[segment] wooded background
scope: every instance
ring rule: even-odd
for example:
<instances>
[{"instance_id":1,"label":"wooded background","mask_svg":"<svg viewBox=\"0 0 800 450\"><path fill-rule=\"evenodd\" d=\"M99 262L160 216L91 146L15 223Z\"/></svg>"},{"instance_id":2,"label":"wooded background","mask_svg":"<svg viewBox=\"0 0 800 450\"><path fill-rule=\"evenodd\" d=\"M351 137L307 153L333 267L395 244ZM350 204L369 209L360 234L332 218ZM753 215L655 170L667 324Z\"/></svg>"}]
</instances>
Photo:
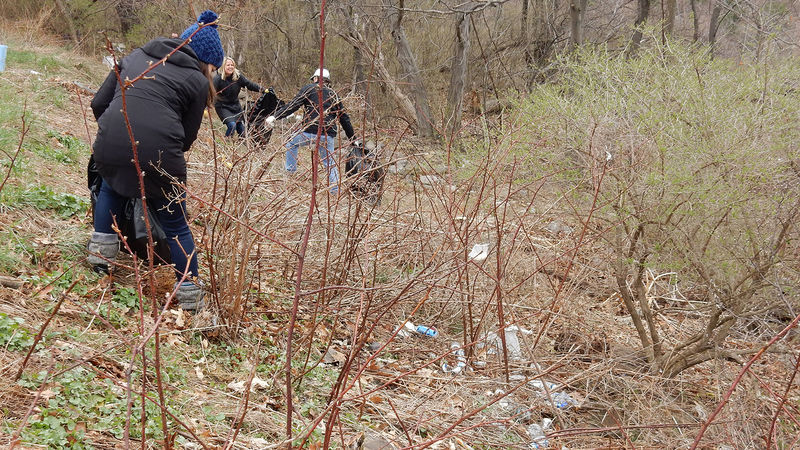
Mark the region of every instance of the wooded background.
<instances>
[{"instance_id":1,"label":"wooded background","mask_svg":"<svg viewBox=\"0 0 800 450\"><path fill-rule=\"evenodd\" d=\"M106 37L130 50L157 36L180 33L202 9L210 8L221 14L220 30L226 53L235 58L246 75L264 85L274 86L282 97L291 97L319 64L324 39L325 63L340 91L363 96L376 122L397 117L411 124L418 136L431 137L460 130L463 112L495 112L516 95L557 75L551 62L580 45L603 45L613 52L633 54L649 41L676 39L707 46L715 57L759 59L769 54L797 54L800 29L797 18L800 5L796 0L634 0L492 0L476 1L336 0L323 3L318 0L231 0L196 2L181 0L9 0L3 8L6 18L24 23L33 29L59 35L84 51L104 55ZM325 14L324 37L321 33L320 14Z\"/></svg>"}]
</instances>

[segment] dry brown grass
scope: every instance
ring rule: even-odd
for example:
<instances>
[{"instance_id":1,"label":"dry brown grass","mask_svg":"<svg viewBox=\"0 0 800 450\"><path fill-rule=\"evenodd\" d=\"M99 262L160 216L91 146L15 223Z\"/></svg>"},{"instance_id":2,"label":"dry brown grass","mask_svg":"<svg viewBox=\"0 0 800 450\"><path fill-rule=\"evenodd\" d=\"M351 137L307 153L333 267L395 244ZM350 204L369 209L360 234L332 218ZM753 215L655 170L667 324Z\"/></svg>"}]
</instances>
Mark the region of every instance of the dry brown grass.
<instances>
[{"instance_id":1,"label":"dry brown grass","mask_svg":"<svg viewBox=\"0 0 800 450\"><path fill-rule=\"evenodd\" d=\"M556 420L551 444L573 448L680 448L688 446L740 367L727 360L704 364L670 380L648 372L640 357L638 340L608 274L609 252L591 232L581 239L579 220L556 216L549 207L559 198L557 185L538 190L547 179L513 184L515 164L499 156L468 176L446 168L444 150L406 138L400 129L380 129L386 165L407 166L387 176L381 204L375 207L345 195L333 200L321 186L312 214L310 152L301 150L301 172L289 180L283 173L283 143L291 130L279 129L268 146L258 149L248 142L214 141L207 125L189 157L192 226L200 248L203 279L211 289L212 311L192 318L168 311L161 325L164 355L175 378L164 388L175 410L207 444L223 445L237 423L244 395L225 386L247 378L254 361L264 386L250 393L236 448L271 448L285 439L285 376L281 363L296 277L302 276L294 352L295 438L317 429L310 441L319 446L324 428L315 418L330 420L327 399L340 396L332 440L341 447L366 432L379 434L399 447L527 448L526 426L548 416ZM81 340L47 343L64 367L81 361L63 348L78 349L91 370L123 383L128 356L109 348L153 325L147 317L140 324L134 313L118 330L87 314L106 296L102 282L87 281L88 293L70 299L49 331L82 330ZM776 404L761 384L749 376L706 436L705 447L760 448ZM36 295L38 286L27 284L20 290L0 289L0 311L24 319L33 333L46 320L50 294ZM651 291L660 326L687 333L701 323L666 283L656 282ZM0 218L0 229L7 231L22 218L36 234L52 239L84 240L89 230L77 231L47 213L24 210ZM482 347L487 332L498 331L500 320L533 331L520 336L521 358L505 358ZM34 393L2 377L0 392L4 424L13 425L25 414ZM781 394L793 366L792 353L768 355L751 370ZM82 163L68 169L40 167L35 176L62 189L85 195ZM557 409L526 381L539 378L556 384L580 403L576 408ZM407 319L439 328L439 338L398 337L394 331ZM442 373L441 362L458 363L449 352L452 341L468 349L468 370L457 376ZM54 122L56 128L83 137L82 118L72 96L69 119ZM20 352L0 350L0 367L15 372L21 360ZM486 261L469 261L467 255L475 243L492 244ZM112 435L91 433L88 439L101 449L121 444ZM311 220L303 270L298 274L298 259L308 216ZM783 414L779 437L791 443L793 424ZM159 297L167 292L171 274L159 271ZM200 409L205 406L226 416L222 422L211 421ZM47 367L48 360L35 357L27 369L31 373ZM135 286L130 271L117 272L121 286ZM797 417L797 390L793 388L786 408ZM552 232L544 229L556 219L573 230ZM419 174L440 175L440 182L422 184ZM47 263L58 255L36 263L39 270L52 269ZM47 118L58 111L44 109Z\"/></svg>"}]
</instances>

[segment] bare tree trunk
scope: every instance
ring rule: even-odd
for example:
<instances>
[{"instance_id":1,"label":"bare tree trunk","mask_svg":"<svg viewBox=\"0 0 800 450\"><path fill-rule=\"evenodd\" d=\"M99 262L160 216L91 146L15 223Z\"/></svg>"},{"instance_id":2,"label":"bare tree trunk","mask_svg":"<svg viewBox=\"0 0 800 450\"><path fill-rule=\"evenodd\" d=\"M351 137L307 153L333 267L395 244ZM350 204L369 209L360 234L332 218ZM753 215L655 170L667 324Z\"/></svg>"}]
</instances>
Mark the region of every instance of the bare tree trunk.
<instances>
[{"instance_id":1,"label":"bare tree trunk","mask_svg":"<svg viewBox=\"0 0 800 450\"><path fill-rule=\"evenodd\" d=\"M452 60L451 69L450 85L448 93L448 114L446 128L453 136L460 130L463 105L464 92L466 84L467 72L467 63L470 46L471 23L469 13L461 12L456 15L455 30L455 47L454 56Z\"/></svg>"},{"instance_id":2,"label":"bare tree trunk","mask_svg":"<svg viewBox=\"0 0 800 450\"><path fill-rule=\"evenodd\" d=\"M674 28L677 5L677 0L663 0L662 4L662 8L664 8L663 16L662 40L665 40L666 36L672 35Z\"/></svg>"},{"instance_id":3,"label":"bare tree trunk","mask_svg":"<svg viewBox=\"0 0 800 450\"><path fill-rule=\"evenodd\" d=\"M523 51L526 70L530 70L533 62L530 48L530 44L528 34L528 22L529 4L529 0L522 0L522 3L520 37L524 50Z\"/></svg>"},{"instance_id":4,"label":"bare tree trunk","mask_svg":"<svg viewBox=\"0 0 800 450\"><path fill-rule=\"evenodd\" d=\"M588 0L571 0L570 5L571 40L571 46L574 48L579 46L583 43L584 35L584 20L585 10L587 6Z\"/></svg>"},{"instance_id":5,"label":"bare tree trunk","mask_svg":"<svg viewBox=\"0 0 800 450\"><path fill-rule=\"evenodd\" d=\"M429 105L428 93L425 87L415 58L402 25L404 0L400 0L399 5L394 12L390 14L391 32L395 45L398 60L404 81L411 91L411 95L414 100L419 135L426 138L435 137L435 131Z\"/></svg>"},{"instance_id":6,"label":"bare tree trunk","mask_svg":"<svg viewBox=\"0 0 800 450\"><path fill-rule=\"evenodd\" d=\"M634 23L635 29L631 41L631 45L628 53L632 55L637 52L641 43L642 33L640 26L646 22L649 15L650 7L650 0L638 0L638 10L637 17Z\"/></svg>"},{"instance_id":7,"label":"bare tree trunk","mask_svg":"<svg viewBox=\"0 0 800 450\"><path fill-rule=\"evenodd\" d=\"M55 0L56 4L63 16L69 32L71 38L76 47L80 44L80 41L77 34L73 19L71 13L62 0Z\"/></svg>"},{"instance_id":8,"label":"bare tree trunk","mask_svg":"<svg viewBox=\"0 0 800 450\"><path fill-rule=\"evenodd\" d=\"M697 0L690 0L690 4L692 12L693 24L693 42L697 42L699 39L699 21L697 7Z\"/></svg>"},{"instance_id":9,"label":"bare tree trunk","mask_svg":"<svg viewBox=\"0 0 800 450\"><path fill-rule=\"evenodd\" d=\"M369 93L367 88L365 62L361 52L357 46L353 45L353 52L354 66L353 79L351 91L358 94L363 95L366 103L371 103L368 97ZM352 5L349 5L345 15L349 33L354 36L358 34L358 17Z\"/></svg>"},{"instance_id":10,"label":"bare tree trunk","mask_svg":"<svg viewBox=\"0 0 800 450\"><path fill-rule=\"evenodd\" d=\"M711 54L713 58L716 44L716 38L720 21L720 16L722 8L721 4L721 0L717 0L714 4L710 20L708 38Z\"/></svg>"},{"instance_id":11,"label":"bare tree trunk","mask_svg":"<svg viewBox=\"0 0 800 450\"><path fill-rule=\"evenodd\" d=\"M398 105L401 111L401 115L410 123L415 123L416 113L416 109L410 98L402 92L397 83L391 75L384 62L384 57L380 49L380 45L376 46L377 50L377 54L372 54L368 44L362 35L356 30L355 34L340 35L350 44L358 48L361 53L363 58L368 59L373 62L377 75L382 80L389 92L394 98Z\"/></svg>"}]
</instances>

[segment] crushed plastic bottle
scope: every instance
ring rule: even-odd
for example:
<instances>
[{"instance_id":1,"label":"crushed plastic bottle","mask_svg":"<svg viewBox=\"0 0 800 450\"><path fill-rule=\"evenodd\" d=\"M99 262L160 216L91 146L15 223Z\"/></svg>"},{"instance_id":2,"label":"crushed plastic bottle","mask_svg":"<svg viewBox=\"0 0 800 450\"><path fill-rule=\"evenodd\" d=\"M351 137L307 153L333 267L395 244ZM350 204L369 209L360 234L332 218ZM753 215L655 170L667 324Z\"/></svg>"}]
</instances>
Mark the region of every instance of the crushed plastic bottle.
<instances>
[{"instance_id":1,"label":"crushed plastic bottle","mask_svg":"<svg viewBox=\"0 0 800 450\"><path fill-rule=\"evenodd\" d=\"M545 431L549 429L553 420L549 418L543 418L541 424L534 423L528 426L527 431L531 440L528 448L535 449L547 448L549 446L549 442L546 436Z\"/></svg>"},{"instance_id":2,"label":"crushed plastic bottle","mask_svg":"<svg viewBox=\"0 0 800 450\"><path fill-rule=\"evenodd\" d=\"M406 321L404 324L402 329L398 331L398 336L402 337L406 337L415 334L419 334L428 337L432 337L434 338L438 336L438 332L435 327L430 327L422 325L414 325L411 321Z\"/></svg>"},{"instance_id":3,"label":"crushed plastic bottle","mask_svg":"<svg viewBox=\"0 0 800 450\"><path fill-rule=\"evenodd\" d=\"M569 393L562 391L555 391L559 386L558 384L537 379L528 382L528 385L538 390L539 397L548 401L552 399L554 405L559 409L567 409L578 405L578 403Z\"/></svg>"},{"instance_id":4,"label":"crushed plastic bottle","mask_svg":"<svg viewBox=\"0 0 800 450\"><path fill-rule=\"evenodd\" d=\"M566 409L577 405L577 403L568 393L564 392L558 392L551 395L553 402L558 409Z\"/></svg>"},{"instance_id":5,"label":"crushed plastic bottle","mask_svg":"<svg viewBox=\"0 0 800 450\"><path fill-rule=\"evenodd\" d=\"M457 358L457 363L455 366L451 366L446 362L442 363L442 368L443 372L447 373L451 373L455 375L461 373L466 367L466 359L464 350L457 341L456 342L451 343L451 349L453 353Z\"/></svg>"},{"instance_id":6,"label":"crushed plastic bottle","mask_svg":"<svg viewBox=\"0 0 800 450\"><path fill-rule=\"evenodd\" d=\"M416 332L424 336L436 338L438 336L438 332L435 328L422 325L418 325L415 329Z\"/></svg>"}]
</instances>

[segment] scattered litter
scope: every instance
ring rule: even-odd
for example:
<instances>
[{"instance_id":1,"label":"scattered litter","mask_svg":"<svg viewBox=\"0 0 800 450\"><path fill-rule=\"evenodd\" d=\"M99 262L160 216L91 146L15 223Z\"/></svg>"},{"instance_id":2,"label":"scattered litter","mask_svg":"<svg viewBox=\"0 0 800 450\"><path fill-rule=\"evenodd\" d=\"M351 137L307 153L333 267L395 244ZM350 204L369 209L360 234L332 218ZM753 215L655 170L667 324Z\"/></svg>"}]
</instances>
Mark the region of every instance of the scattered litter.
<instances>
[{"instance_id":1,"label":"scattered litter","mask_svg":"<svg viewBox=\"0 0 800 450\"><path fill-rule=\"evenodd\" d=\"M435 328L422 325L418 325L415 329L417 333L423 335L423 336L432 337L434 338L438 336L438 332Z\"/></svg>"},{"instance_id":2,"label":"scattered litter","mask_svg":"<svg viewBox=\"0 0 800 450\"><path fill-rule=\"evenodd\" d=\"M573 228L559 221L555 220L548 224L544 229L549 232L554 234L558 234L563 233L567 235L571 234L574 231Z\"/></svg>"},{"instance_id":3,"label":"scattered litter","mask_svg":"<svg viewBox=\"0 0 800 450\"><path fill-rule=\"evenodd\" d=\"M507 350L510 357L514 359L522 359L522 354L521 346L517 335L517 331L527 335L532 334L532 331L513 325L505 328L505 341ZM486 336L484 344L479 346L486 346L490 347L486 354L498 354L502 353L503 346L502 341L498 334L494 332L489 332Z\"/></svg>"},{"instance_id":4,"label":"scattered litter","mask_svg":"<svg viewBox=\"0 0 800 450\"><path fill-rule=\"evenodd\" d=\"M37 71L33 70L30 70L30 74L35 75L41 75L41 73Z\"/></svg>"},{"instance_id":5,"label":"scattered litter","mask_svg":"<svg viewBox=\"0 0 800 450\"><path fill-rule=\"evenodd\" d=\"M265 389L269 387L269 383L263 380L256 376L255 375L250 385L250 391L254 393L256 389ZM227 385L228 389L238 392L244 392L247 380L241 380L243 381L232 382Z\"/></svg>"},{"instance_id":6,"label":"scattered litter","mask_svg":"<svg viewBox=\"0 0 800 450\"><path fill-rule=\"evenodd\" d=\"M551 394L553 402L557 408L561 409L565 409L569 408L573 406L577 406L577 402L571 395L567 393L562 391Z\"/></svg>"},{"instance_id":7,"label":"scattered litter","mask_svg":"<svg viewBox=\"0 0 800 450\"><path fill-rule=\"evenodd\" d=\"M469 260L479 261L483 261L488 257L489 251L489 244L475 244L472 249L468 256Z\"/></svg>"},{"instance_id":8,"label":"scattered litter","mask_svg":"<svg viewBox=\"0 0 800 450\"><path fill-rule=\"evenodd\" d=\"M534 449L547 448L549 445L548 439L546 438L545 431L549 429L552 424L553 420L549 418L543 418L541 424L534 423L528 426L527 430L531 441L528 447Z\"/></svg>"},{"instance_id":9,"label":"scattered litter","mask_svg":"<svg viewBox=\"0 0 800 450\"><path fill-rule=\"evenodd\" d=\"M538 390L545 391L551 391L555 390L558 386L557 384L550 382L546 382L539 379L535 379L528 382L530 386Z\"/></svg>"},{"instance_id":10,"label":"scattered litter","mask_svg":"<svg viewBox=\"0 0 800 450\"><path fill-rule=\"evenodd\" d=\"M110 55L108 55L103 57L103 62L105 66L109 68L109 70L113 69L114 65L114 58Z\"/></svg>"},{"instance_id":11,"label":"scattered litter","mask_svg":"<svg viewBox=\"0 0 800 450\"><path fill-rule=\"evenodd\" d=\"M398 331L398 336L402 337L406 337L410 336L414 334L419 334L428 337L432 337L434 338L438 336L438 331L434 327L430 327L422 325L414 325L411 321L406 321L402 329Z\"/></svg>"},{"instance_id":12,"label":"scattered litter","mask_svg":"<svg viewBox=\"0 0 800 450\"><path fill-rule=\"evenodd\" d=\"M451 373L456 375L462 372L466 367L466 359L464 350L457 341L456 342L451 343L451 350L453 350L453 354L457 357L457 363L455 366L451 366L446 362L442 364L442 368L443 372L447 373Z\"/></svg>"},{"instance_id":13,"label":"scattered litter","mask_svg":"<svg viewBox=\"0 0 800 450\"><path fill-rule=\"evenodd\" d=\"M548 382L537 379L528 382L528 385L539 391L538 396L548 401L552 399L553 404L559 409L567 409L571 407L578 406L578 402L569 394L563 391L555 391L560 386L555 383Z\"/></svg>"}]
</instances>

